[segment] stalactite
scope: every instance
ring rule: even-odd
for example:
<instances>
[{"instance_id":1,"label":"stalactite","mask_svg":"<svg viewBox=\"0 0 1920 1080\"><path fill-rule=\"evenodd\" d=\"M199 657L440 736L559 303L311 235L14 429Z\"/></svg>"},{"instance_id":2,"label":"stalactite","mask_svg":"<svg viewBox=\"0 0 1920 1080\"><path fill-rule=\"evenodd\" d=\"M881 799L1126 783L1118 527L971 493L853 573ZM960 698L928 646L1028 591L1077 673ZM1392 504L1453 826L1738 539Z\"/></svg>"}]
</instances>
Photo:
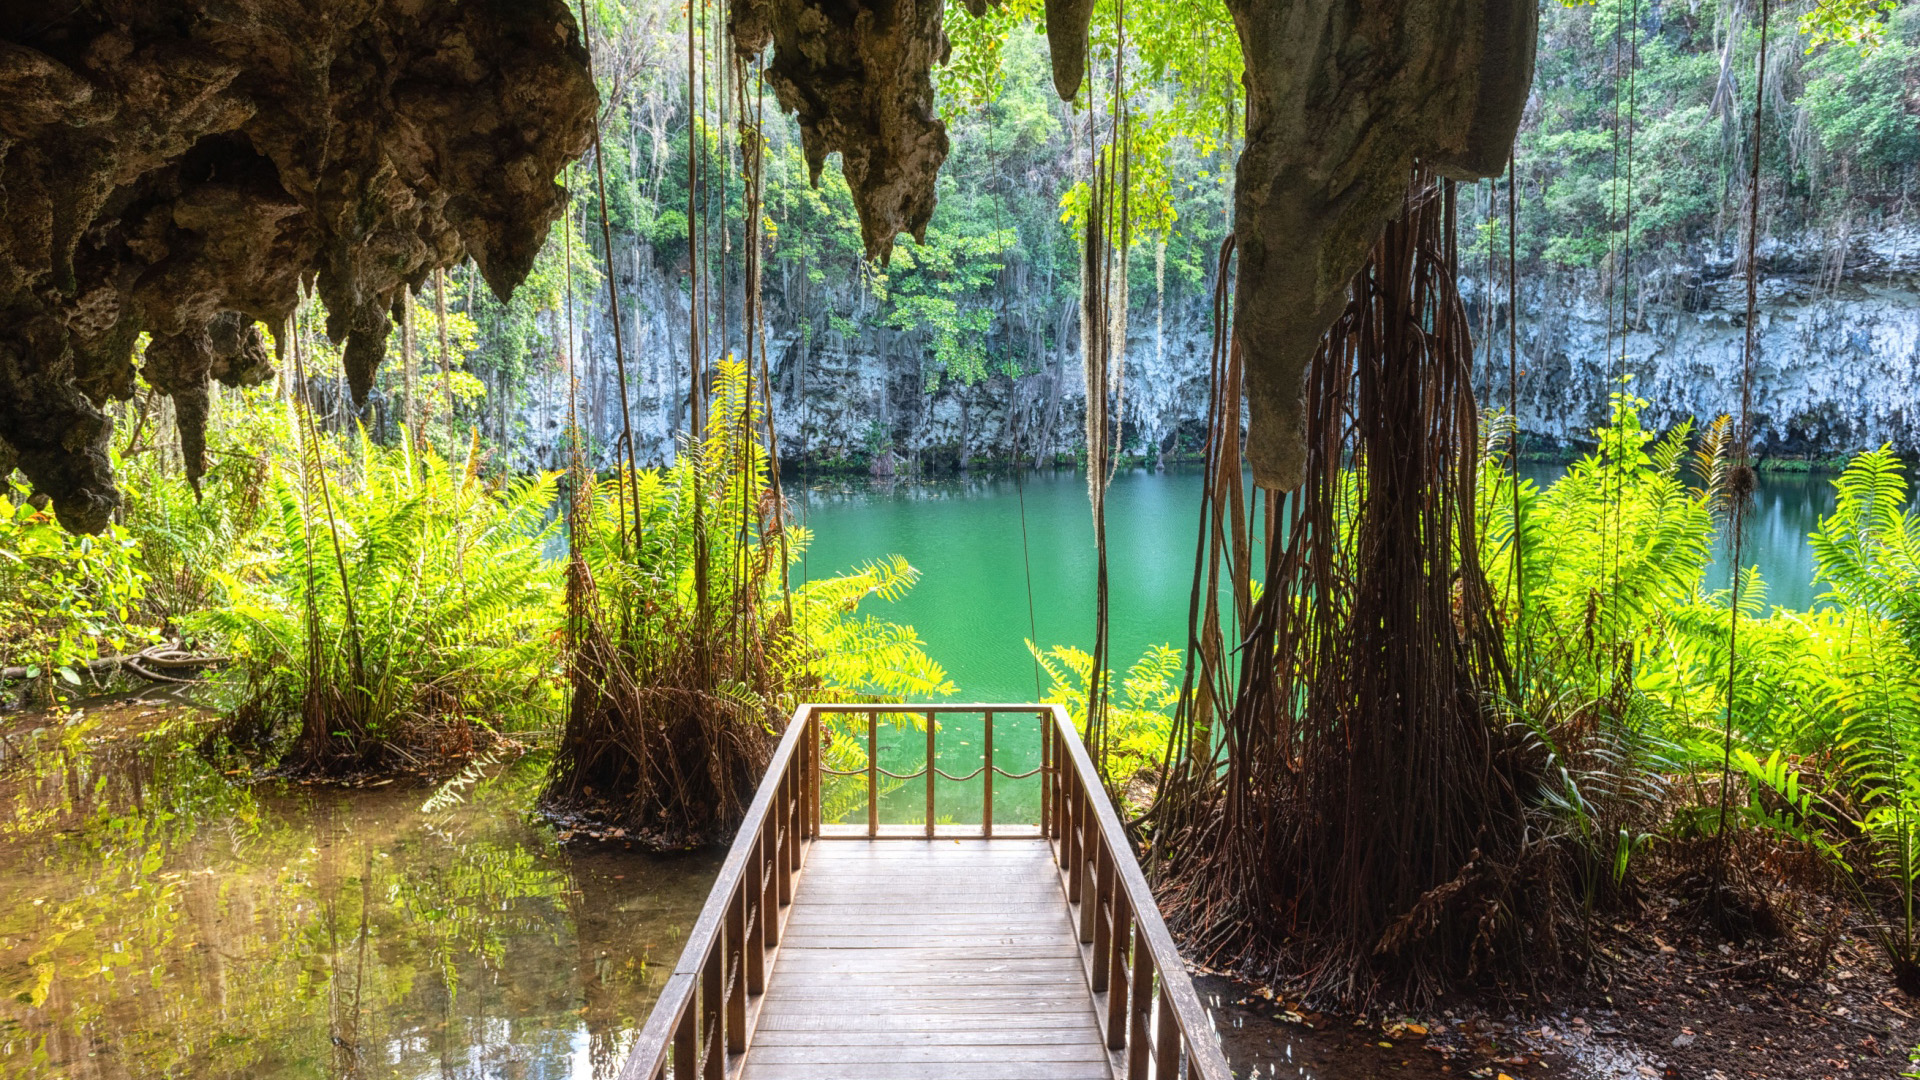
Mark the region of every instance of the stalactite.
<instances>
[{"instance_id":1,"label":"stalactite","mask_svg":"<svg viewBox=\"0 0 1920 1080\"><path fill-rule=\"evenodd\" d=\"M1314 403L1303 401L1303 377L1323 333L1347 304L1346 286L1401 203L1406 175L1415 157L1450 178L1475 179L1501 172L1531 83L1537 14L1531 0L1319 0L1273 6L1258 0L1229 0L1246 60L1247 132L1236 175L1235 230L1240 247L1236 332L1246 352L1250 414L1248 456L1257 481L1264 487L1290 490L1306 478L1306 421Z\"/></svg>"},{"instance_id":2,"label":"stalactite","mask_svg":"<svg viewBox=\"0 0 1920 1080\"><path fill-rule=\"evenodd\" d=\"M253 361L252 323L283 326L309 282L328 303L330 337L345 344L347 376L356 402L363 404L385 349L397 296L433 272L471 256L502 298L526 275L565 197L552 178L583 147L594 98L573 22L560 0L426 5L340 0L293 5L244 0L218 6L112 1L54 8L30 21L0 15L0 159L8 181L0 187L0 435L70 529L102 528L119 499L105 453L110 425L101 407L134 393L133 346L143 331L161 346L166 383L187 443L198 445L208 379L267 377ZM204 339L235 319L246 329L238 354Z\"/></svg>"}]
</instances>

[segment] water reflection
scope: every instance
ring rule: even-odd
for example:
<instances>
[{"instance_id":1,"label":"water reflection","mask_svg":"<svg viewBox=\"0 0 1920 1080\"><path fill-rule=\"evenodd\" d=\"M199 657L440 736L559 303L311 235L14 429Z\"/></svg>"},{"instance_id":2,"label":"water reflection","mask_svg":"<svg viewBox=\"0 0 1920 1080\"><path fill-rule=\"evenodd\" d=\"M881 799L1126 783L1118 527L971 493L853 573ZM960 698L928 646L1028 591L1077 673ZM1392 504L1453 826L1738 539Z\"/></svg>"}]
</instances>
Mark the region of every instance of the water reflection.
<instances>
[{"instance_id":1,"label":"water reflection","mask_svg":"<svg viewBox=\"0 0 1920 1080\"><path fill-rule=\"evenodd\" d=\"M129 736L115 729L127 719L110 711L59 730L7 732L14 759L0 776L0 1075L26 1077L399 1077L610 1078L678 952L718 864L714 856L662 860L620 850L569 853L525 817L545 762L524 758L446 814L422 815L420 790L338 791L238 784L194 750L199 732L178 724L157 735Z\"/></svg>"}]
</instances>

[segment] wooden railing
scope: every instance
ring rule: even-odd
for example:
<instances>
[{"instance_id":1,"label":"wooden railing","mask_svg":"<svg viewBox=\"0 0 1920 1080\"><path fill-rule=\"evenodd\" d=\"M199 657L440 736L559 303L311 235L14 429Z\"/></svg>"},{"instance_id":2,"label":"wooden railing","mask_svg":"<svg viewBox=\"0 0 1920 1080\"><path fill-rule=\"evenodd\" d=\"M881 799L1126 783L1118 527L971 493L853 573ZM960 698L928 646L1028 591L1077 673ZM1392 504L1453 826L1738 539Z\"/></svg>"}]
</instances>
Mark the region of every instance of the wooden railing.
<instances>
[{"instance_id":1,"label":"wooden railing","mask_svg":"<svg viewBox=\"0 0 1920 1080\"><path fill-rule=\"evenodd\" d=\"M1096 1009L1118 1076L1131 1080L1232 1080L1229 1067L1100 778L1065 709L1054 705L1043 754L1054 766L1048 771L1044 814L1068 902L1075 915Z\"/></svg>"},{"instance_id":2,"label":"wooden railing","mask_svg":"<svg viewBox=\"0 0 1920 1080\"><path fill-rule=\"evenodd\" d=\"M1045 799L1041 800L1042 822L996 822L995 778L1015 781L1046 775L1051 765L1044 749L1039 766L1019 773L1000 767L995 754L996 717L1040 718L1043 733L1052 719L1054 706L1027 704L961 704L941 703L906 706L810 705L814 717L837 715L864 716L866 722L851 733L864 743L865 767L857 770L836 770L826 767L822 748L816 747L823 775L864 781L865 826L829 822L819 824L821 839L845 839L1038 837L1045 828ZM938 738L947 723L978 713L982 738L981 766L957 776L939 767ZM924 727L925 755L920 768L910 772L891 771L882 764L881 717L910 718ZM981 785L981 812L979 822L939 824L937 779L963 785L978 777ZM906 785L918 780L924 784L924 819L917 825L888 825L881 822L881 805L887 780ZM827 724L816 722L815 739L825 738ZM1052 742L1042 736L1043 749Z\"/></svg>"},{"instance_id":3,"label":"wooden railing","mask_svg":"<svg viewBox=\"0 0 1920 1080\"><path fill-rule=\"evenodd\" d=\"M779 742L768 769L680 956L622 1069L621 1080L658 1080L671 1074L676 1080L725 1080L732 1062L744 1053L767 976L810 840L818 834L818 722L808 706L801 706Z\"/></svg>"},{"instance_id":4,"label":"wooden railing","mask_svg":"<svg viewBox=\"0 0 1920 1080\"><path fill-rule=\"evenodd\" d=\"M787 728L682 954L621 1070L621 1080L726 1080L744 1058L805 855L814 840L914 838L1046 838L1054 851L1068 908L1076 924L1094 1008L1118 1077L1127 1080L1232 1080L1228 1065L1100 779L1065 709L1053 704L942 704L921 705L802 705ZM927 762L916 772L891 772L880 767L879 717L908 715L925 719ZM997 767L993 747L995 715L1041 718L1041 763L1037 769L1015 773ZM938 768L937 735L943 725L969 713L982 716L983 752L981 768L955 777ZM824 765L825 715L865 716L866 769L838 771ZM822 826L821 787L824 776L865 777L866 826ZM884 777L903 783L926 777L925 821L917 828L884 827L878 819ZM1038 822L995 822L994 777L1017 780L1038 775L1042 783ZM982 782L981 822L937 826L936 776L961 784L977 776Z\"/></svg>"}]
</instances>

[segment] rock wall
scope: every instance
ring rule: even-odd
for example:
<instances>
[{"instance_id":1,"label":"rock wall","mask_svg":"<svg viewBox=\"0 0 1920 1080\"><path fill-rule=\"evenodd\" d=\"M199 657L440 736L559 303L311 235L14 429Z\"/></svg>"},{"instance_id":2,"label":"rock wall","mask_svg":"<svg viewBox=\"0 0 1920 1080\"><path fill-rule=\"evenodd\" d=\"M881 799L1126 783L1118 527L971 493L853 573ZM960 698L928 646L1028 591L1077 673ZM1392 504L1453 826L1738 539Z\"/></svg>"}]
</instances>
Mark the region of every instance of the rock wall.
<instances>
[{"instance_id":1,"label":"rock wall","mask_svg":"<svg viewBox=\"0 0 1920 1080\"><path fill-rule=\"evenodd\" d=\"M1075 454L1081 449L1084 406L1075 308L1059 311L1052 332L1057 345L1017 379L998 374L970 388L947 382L928 395L920 343L909 334L869 325L853 336L818 327L808 336L776 288L769 292L774 400L783 453L789 460L862 461L879 447L936 472L987 459ZM1759 351L1752 386L1754 444L1761 454L1829 456L1891 443L1904 452L1920 454L1920 229L1893 229L1855 241L1835 284L1833 251L1816 240L1772 240L1762 246ZM1644 418L1655 428L1738 410L1746 293L1730 253L1709 253L1657 272L1635 303L1623 360L1600 288L1577 278L1534 279L1522 285L1520 415L1523 430L1545 447L1577 447L1605 419L1618 374L1631 374L1630 390L1651 402ZM1170 299L1162 333L1150 308L1133 312L1127 358L1127 450L1156 457L1195 445L1206 420L1210 311L1205 300ZM629 397L641 462L669 460L686 403L686 300L677 283L630 253L625 262ZM610 333L603 312L575 312L588 328L580 367L582 409L601 463L609 463L621 428ZM520 415L530 434L519 453L523 464L558 465L565 414L565 392L556 372L535 385ZM1508 398L1504 302L1490 355L1482 348L1476 382L1483 408L1503 407ZM1476 329L1482 325L1485 282L1470 277L1462 282ZM735 308L729 339L742 349Z\"/></svg>"},{"instance_id":2,"label":"rock wall","mask_svg":"<svg viewBox=\"0 0 1920 1080\"><path fill-rule=\"evenodd\" d=\"M316 290L328 305L330 338L342 342L354 399L365 400L391 330L390 313L408 285L417 290L432 270L472 258L500 297L522 281L565 202L555 174L585 147L596 98L584 49L566 5L556 0L490 0L440 5L391 0L103 0L97 3L0 5L0 486L18 465L70 530L99 531L119 503L107 449L111 425L102 406L135 393L135 342L146 333L145 381L173 399L190 481L197 478L210 383L258 384L274 371L254 322L283 327L304 290Z\"/></svg>"},{"instance_id":3,"label":"rock wall","mask_svg":"<svg viewBox=\"0 0 1920 1080\"><path fill-rule=\"evenodd\" d=\"M1083 446L1084 389L1074 304L1057 313L1051 333L1057 347L1039 352L1017 379L997 373L969 387L947 380L928 393L934 374L923 367L923 346L916 336L873 324L857 295L851 299L858 333L842 334L816 312L810 333L776 288L770 288L768 350L774 388L774 409L784 459L858 463L889 450L897 466L944 472L986 459L1037 458L1077 454ZM1156 456L1198 441L1193 426L1205 424L1210 317L1208 305L1190 298L1169 301L1163 331L1150 311L1135 311L1128 341L1125 419L1128 451ZM687 300L683 289L645 258L621 255L629 404L638 458L644 466L672 459L676 431L684 429L687 394ZM585 335L576 367L580 406L596 464L612 464L622 427L611 330L603 306L574 314ZM533 383L518 415L528 434L515 456L520 465L559 466L567 405L562 371L557 363ZM729 311L729 349L744 350L737 304Z\"/></svg>"},{"instance_id":4,"label":"rock wall","mask_svg":"<svg viewBox=\"0 0 1920 1080\"><path fill-rule=\"evenodd\" d=\"M1906 454L1920 453L1920 228L1895 228L1867 235L1848 245L1844 264L1820 237L1773 238L1761 244L1757 347L1750 386L1754 448L1763 455L1830 456L1890 443ZM1738 412L1746 326L1745 278L1730 251L1706 251L1687 263L1662 269L1652 278L1644 302L1634 299L1623 344L1618 307L1610 314L1598 290L1570 281L1532 281L1523 285L1518 413L1522 430L1552 444L1580 444L1608 414L1608 396L1623 375L1632 376L1627 388L1650 403L1643 419L1654 428ZM1476 381L1483 407L1503 406L1509 397L1504 321Z\"/></svg>"}]
</instances>

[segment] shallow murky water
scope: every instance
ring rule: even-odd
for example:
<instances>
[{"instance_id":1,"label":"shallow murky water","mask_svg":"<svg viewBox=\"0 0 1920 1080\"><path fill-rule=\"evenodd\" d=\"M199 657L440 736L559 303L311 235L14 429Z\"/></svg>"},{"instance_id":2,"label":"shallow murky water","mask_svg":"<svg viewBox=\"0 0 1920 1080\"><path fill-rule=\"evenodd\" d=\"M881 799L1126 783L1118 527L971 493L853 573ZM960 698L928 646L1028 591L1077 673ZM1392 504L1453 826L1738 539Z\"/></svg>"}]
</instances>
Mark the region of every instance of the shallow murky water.
<instances>
[{"instance_id":1,"label":"shallow murky water","mask_svg":"<svg viewBox=\"0 0 1920 1080\"><path fill-rule=\"evenodd\" d=\"M567 850L527 817L545 762L533 756L499 770L442 813L423 813L424 789L391 787L355 791L236 783L192 749L198 733L182 727L133 736L124 729L153 723L135 707L87 717L61 731L7 729L0 760L0 1077L103 1078L471 1077L584 1080L611 1077L678 953L718 865L718 854L665 859L617 849Z\"/></svg>"}]
</instances>

